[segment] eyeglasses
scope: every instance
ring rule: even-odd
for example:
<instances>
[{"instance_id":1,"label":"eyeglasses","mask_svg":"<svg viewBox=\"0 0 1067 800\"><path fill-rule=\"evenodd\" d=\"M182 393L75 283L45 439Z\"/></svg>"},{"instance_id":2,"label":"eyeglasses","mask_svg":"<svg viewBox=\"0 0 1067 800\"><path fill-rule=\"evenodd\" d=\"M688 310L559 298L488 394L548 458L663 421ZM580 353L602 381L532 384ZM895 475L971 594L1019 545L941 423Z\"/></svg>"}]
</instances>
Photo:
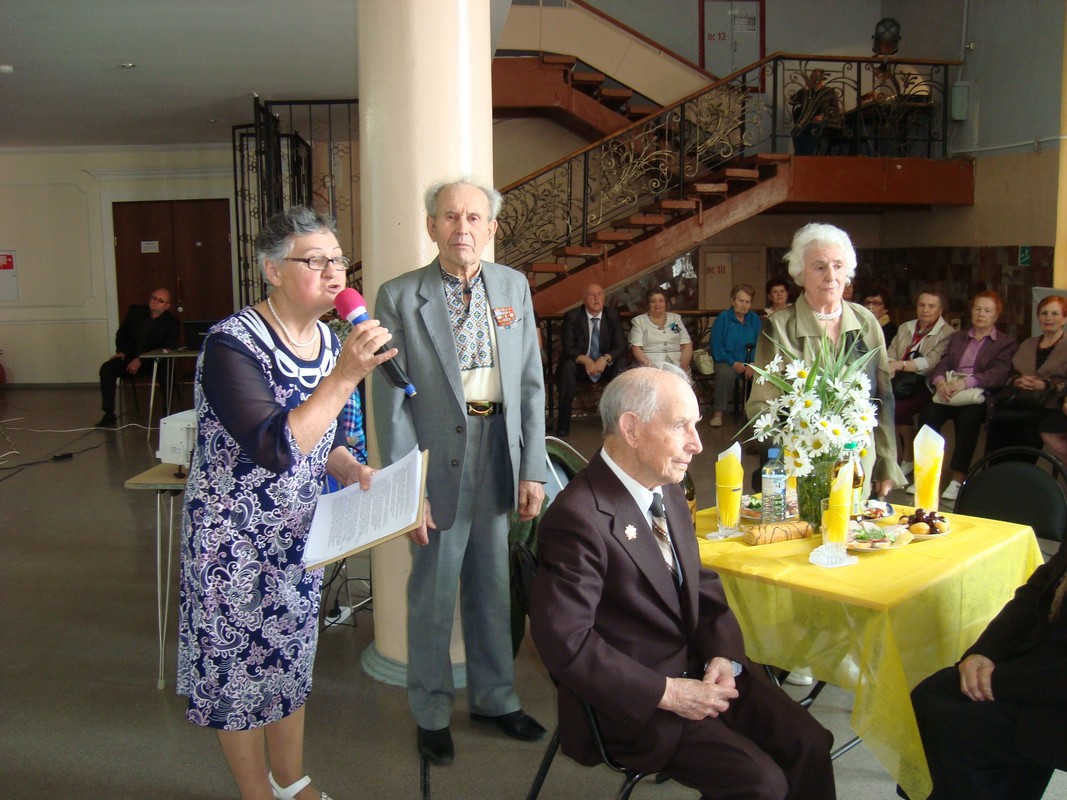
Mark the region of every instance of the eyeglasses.
<instances>
[{"instance_id":1,"label":"eyeglasses","mask_svg":"<svg viewBox=\"0 0 1067 800\"><path fill-rule=\"evenodd\" d=\"M310 269L316 271L324 271L328 265L333 264L343 270L347 270L351 264L351 260L344 256L339 256L330 258L323 256L311 256L313 257L301 258L286 257L282 260L304 263Z\"/></svg>"}]
</instances>

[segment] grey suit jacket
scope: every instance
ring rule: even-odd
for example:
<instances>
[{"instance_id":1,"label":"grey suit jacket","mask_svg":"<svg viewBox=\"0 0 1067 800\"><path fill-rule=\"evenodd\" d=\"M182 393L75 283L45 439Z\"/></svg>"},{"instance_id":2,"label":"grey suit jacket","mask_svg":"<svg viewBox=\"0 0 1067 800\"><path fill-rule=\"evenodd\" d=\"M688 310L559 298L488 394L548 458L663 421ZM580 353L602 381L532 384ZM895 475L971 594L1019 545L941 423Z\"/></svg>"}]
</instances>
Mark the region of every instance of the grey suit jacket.
<instances>
[{"instance_id":1,"label":"grey suit jacket","mask_svg":"<svg viewBox=\"0 0 1067 800\"><path fill-rule=\"evenodd\" d=\"M446 531L454 522L466 451L467 416L459 366L446 304L438 259L431 264L388 281L380 288L374 308L375 315L392 334L391 345L400 349L397 358L418 392L409 400L379 372L372 373L371 388L375 428L383 464L393 463L416 445L430 451L427 491L437 529ZM514 499L517 503L518 480L544 481L546 477L545 440L545 395L536 328L529 287L523 275L506 266L482 261L482 273L491 309L511 306L516 320L509 327L495 327Z\"/></svg>"}]
</instances>

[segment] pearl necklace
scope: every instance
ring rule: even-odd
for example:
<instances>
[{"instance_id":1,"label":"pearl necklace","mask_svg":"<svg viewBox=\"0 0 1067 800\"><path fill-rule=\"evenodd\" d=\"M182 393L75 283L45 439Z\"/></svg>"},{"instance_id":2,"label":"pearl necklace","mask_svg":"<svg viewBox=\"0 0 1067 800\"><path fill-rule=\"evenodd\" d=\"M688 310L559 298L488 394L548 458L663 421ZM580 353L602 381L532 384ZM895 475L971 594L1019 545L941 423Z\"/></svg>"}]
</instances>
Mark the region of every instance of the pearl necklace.
<instances>
[{"instance_id":1,"label":"pearl necklace","mask_svg":"<svg viewBox=\"0 0 1067 800\"><path fill-rule=\"evenodd\" d=\"M299 348L305 348L313 344L317 336L317 329L313 336L308 340L304 342L300 342L294 339L289 330L276 311L271 299L268 295L267 304L276 322L277 322L289 343L293 346Z\"/></svg>"},{"instance_id":2,"label":"pearl necklace","mask_svg":"<svg viewBox=\"0 0 1067 800\"><path fill-rule=\"evenodd\" d=\"M818 312L814 312L817 320L822 321L831 321L839 318L842 314L842 307L838 307L836 310L826 313Z\"/></svg>"}]
</instances>

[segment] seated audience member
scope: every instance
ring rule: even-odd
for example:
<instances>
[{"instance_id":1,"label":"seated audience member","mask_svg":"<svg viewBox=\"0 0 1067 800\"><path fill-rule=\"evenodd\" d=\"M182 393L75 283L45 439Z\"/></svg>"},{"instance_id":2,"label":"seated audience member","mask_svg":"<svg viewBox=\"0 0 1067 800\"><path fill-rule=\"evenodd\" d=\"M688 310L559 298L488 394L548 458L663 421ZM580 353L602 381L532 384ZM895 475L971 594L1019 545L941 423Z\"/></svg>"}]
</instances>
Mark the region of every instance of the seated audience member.
<instances>
[{"instance_id":1,"label":"seated audience member","mask_svg":"<svg viewBox=\"0 0 1067 800\"><path fill-rule=\"evenodd\" d=\"M891 297L883 287L874 287L863 295L863 305L868 308L878 321L882 329L884 339L887 345L893 341L898 329L897 323L892 322L888 309L891 303Z\"/></svg>"},{"instance_id":2,"label":"seated audience member","mask_svg":"<svg viewBox=\"0 0 1067 800\"><path fill-rule=\"evenodd\" d=\"M750 310L755 291L749 284L736 284L731 291L732 309L717 316L710 333L710 348L715 364L715 391L713 415L709 424L713 427L721 427L723 416L736 385L735 375L749 379L755 374L747 362L751 361L761 330L761 322L758 314Z\"/></svg>"},{"instance_id":3,"label":"seated audience member","mask_svg":"<svg viewBox=\"0 0 1067 800\"><path fill-rule=\"evenodd\" d=\"M1040 437L1045 448L1057 458L1062 464L1067 465L1067 398L1063 399L1060 408L1060 413L1053 413L1044 418L1039 427Z\"/></svg>"},{"instance_id":4,"label":"seated audience member","mask_svg":"<svg viewBox=\"0 0 1067 800\"><path fill-rule=\"evenodd\" d=\"M1064 327L1067 322L1067 298L1051 294L1040 301L1037 308L1038 322L1042 332L1039 336L1028 338L1021 343L1012 360L1013 372L1006 388L998 394L987 434L986 453L1016 444L1041 448L1040 426L1046 416L1056 413L1067 386L1067 340L1064 336Z\"/></svg>"},{"instance_id":5,"label":"seated audience member","mask_svg":"<svg viewBox=\"0 0 1067 800\"><path fill-rule=\"evenodd\" d=\"M943 317L944 301L940 293L928 290L920 292L917 300L916 319L903 323L889 344L887 350L895 400L895 418L896 432L902 444L901 455L901 469L905 475L911 474L913 465L913 442L916 431L915 418L930 401L932 396L926 383L926 377L938 363L944 352L949 338L954 332L951 326Z\"/></svg>"},{"instance_id":6,"label":"seated audience member","mask_svg":"<svg viewBox=\"0 0 1067 800\"><path fill-rule=\"evenodd\" d=\"M104 413L96 427L109 427L115 425L115 388L117 379L126 375L136 375L147 370L140 357L143 353L162 348L172 348L177 345L179 330L179 320L170 313L171 293L163 287L151 292L148 305L131 305L116 335L116 353L100 366L99 373L102 409Z\"/></svg>"},{"instance_id":7,"label":"seated audience member","mask_svg":"<svg viewBox=\"0 0 1067 800\"><path fill-rule=\"evenodd\" d=\"M602 396L603 448L551 503L537 531L541 564L532 588L531 633L542 660L558 686L559 733L563 752L584 765L600 763L582 708L583 701L594 707L609 753L628 768L668 772L678 783L698 789L706 800L728 798L818 800L835 797L830 732L765 676L763 669L746 658L741 631L716 573L702 569L689 510L679 484L690 461L702 448L696 429L699 417L698 401L680 369L668 366L630 369L615 379Z\"/></svg>"},{"instance_id":8,"label":"seated audience member","mask_svg":"<svg viewBox=\"0 0 1067 800\"><path fill-rule=\"evenodd\" d=\"M1039 567L965 653L958 665L940 670L920 683L912 692L912 700L933 784L929 800L1037 800L1042 797L1054 769L1067 769L1067 727L1062 723L1067 709L1062 688L1067 684L1067 609L1063 608L1067 585L1067 544L1062 544L1053 559Z\"/></svg>"},{"instance_id":9,"label":"seated audience member","mask_svg":"<svg viewBox=\"0 0 1067 800\"><path fill-rule=\"evenodd\" d=\"M826 75L824 69L812 69L806 80L805 85L793 95L792 102L793 132L794 153L799 156L824 154L826 149L823 142L828 126L840 129L842 123L841 110L836 93L826 86Z\"/></svg>"},{"instance_id":10,"label":"seated audience member","mask_svg":"<svg viewBox=\"0 0 1067 800\"><path fill-rule=\"evenodd\" d=\"M557 371L558 401L556 436L568 436L573 402L579 380L589 382L610 381L618 371L620 360L626 352L626 342L618 312L604 305L605 293L602 287L591 283L584 291L583 305L566 313L563 318L560 362Z\"/></svg>"},{"instance_id":11,"label":"seated audience member","mask_svg":"<svg viewBox=\"0 0 1067 800\"><path fill-rule=\"evenodd\" d=\"M996 322L1003 309L1003 301L995 291L983 291L974 296L971 309L972 327L955 333L949 339L943 356L930 374L935 399L921 411L920 422L939 432L946 421L955 420L955 443L950 463L951 479L942 495L945 500L955 500L972 459L982 427L986 419L988 394L1005 386L1011 371L1011 361L1018 344L996 328ZM974 388L985 389L986 398L967 404L950 404L957 393ZM915 491L913 483L907 491Z\"/></svg>"},{"instance_id":12,"label":"seated audience member","mask_svg":"<svg viewBox=\"0 0 1067 800\"><path fill-rule=\"evenodd\" d=\"M764 311L764 319L774 312L788 307L791 305L789 297L789 283L785 277L776 277L768 280L766 286L766 291L767 305Z\"/></svg>"},{"instance_id":13,"label":"seated audience member","mask_svg":"<svg viewBox=\"0 0 1067 800\"><path fill-rule=\"evenodd\" d=\"M632 318L629 339L632 361L639 366L647 366L651 364L670 363L689 373L693 352L693 347L690 336L680 315L668 311L668 299L664 290L655 287L646 296L646 313Z\"/></svg>"}]
</instances>

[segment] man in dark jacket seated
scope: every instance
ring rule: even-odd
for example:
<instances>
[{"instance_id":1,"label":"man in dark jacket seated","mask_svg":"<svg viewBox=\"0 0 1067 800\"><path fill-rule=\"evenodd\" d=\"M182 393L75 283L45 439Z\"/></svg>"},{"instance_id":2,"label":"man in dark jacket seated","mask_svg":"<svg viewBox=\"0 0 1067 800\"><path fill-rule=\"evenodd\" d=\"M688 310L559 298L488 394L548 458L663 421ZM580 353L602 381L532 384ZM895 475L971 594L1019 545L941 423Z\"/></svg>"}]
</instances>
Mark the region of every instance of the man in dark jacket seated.
<instances>
[{"instance_id":1,"label":"man in dark jacket seated","mask_svg":"<svg viewBox=\"0 0 1067 800\"><path fill-rule=\"evenodd\" d=\"M1067 769L1067 610L1063 607L1067 586L1067 545L1061 545L1055 557L1037 569L954 667L945 668L924 680L912 691L912 700L933 782L932 800L1039 800L1055 769Z\"/></svg>"},{"instance_id":2,"label":"man in dark jacket seated","mask_svg":"<svg viewBox=\"0 0 1067 800\"><path fill-rule=\"evenodd\" d=\"M580 701L595 708L607 748L615 759L631 769L668 772L678 782L698 789L705 800L743 797L752 800L833 800L835 792L830 752L833 736L746 657L741 630L717 574L702 568L688 504L678 483L701 446L697 430L699 405L683 371L671 365L631 369L616 377L604 392L599 406L605 432L603 448L552 502L538 528L540 564L532 589L531 634L549 674L557 681L560 743L563 752L587 766L599 761Z\"/></svg>"},{"instance_id":3,"label":"man in dark jacket seated","mask_svg":"<svg viewBox=\"0 0 1067 800\"><path fill-rule=\"evenodd\" d=\"M563 318L560 362L557 371L558 399L557 436L568 436L573 402L579 380L594 383L603 380L605 384L615 376L627 347L621 319L617 311L604 305L605 291L597 284L590 284L584 289L583 305L567 312Z\"/></svg>"},{"instance_id":4,"label":"man in dark jacket seated","mask_svg":"<svg viewBox=\"0 0 1067 800\"><path fill-rule=\"evenodd\" d=\"M116 352L110 359L102 364L99 371L103 415L96 427L109 427L115 425L115 385L117 379L126 375L135 375L147 368L140 360L143 353L162 348L172 348L177 345L179 330L179 320L170 313L171 293L166 288L159 288L151 293L148 305L131 305L116 335Z\"/></svg>"}]
</instances>

